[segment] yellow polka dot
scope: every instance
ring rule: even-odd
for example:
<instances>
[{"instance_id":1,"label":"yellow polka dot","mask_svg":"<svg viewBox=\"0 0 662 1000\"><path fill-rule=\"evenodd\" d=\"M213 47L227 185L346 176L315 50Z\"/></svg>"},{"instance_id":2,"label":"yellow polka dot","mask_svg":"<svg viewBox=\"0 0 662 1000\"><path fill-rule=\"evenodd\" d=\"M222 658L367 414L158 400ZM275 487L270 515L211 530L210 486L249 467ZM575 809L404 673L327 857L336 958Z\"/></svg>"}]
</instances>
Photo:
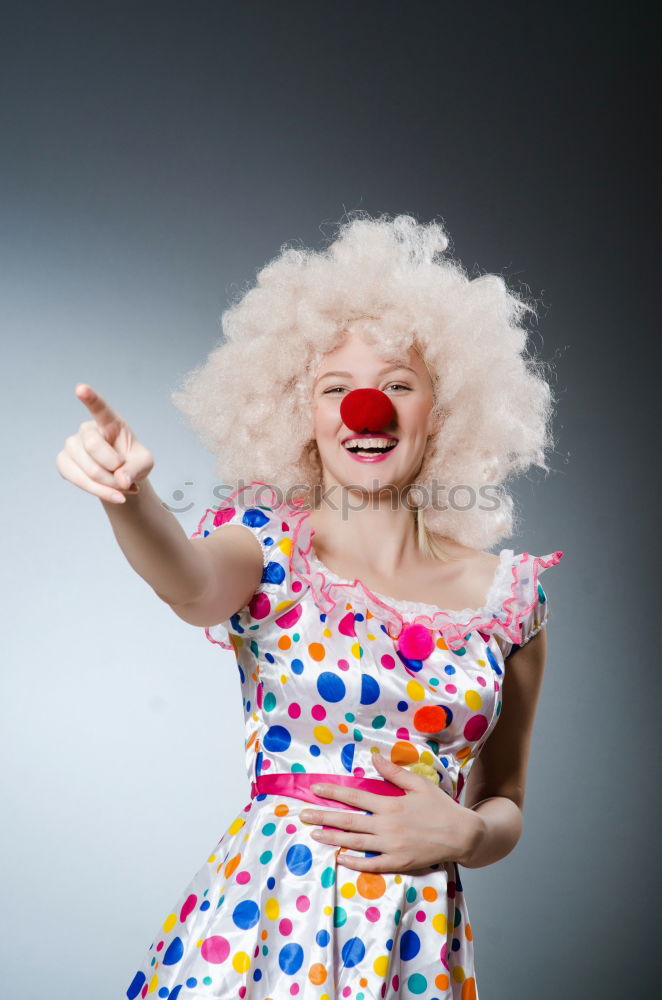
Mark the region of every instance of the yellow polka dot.
<instances>
[{"instance_id":1,"label":"yellow polka dot","mask_svg":"<svg viewBox=\"0 0 662 1000\"><path fill-rule=\"evenodd\" d=\"M232 822L227 831L228 836L232 836L236 833L245 825L245 821L242 817L238 817Z\"/></svg>"},{"instance_id":2,"label":"yellow polka dot","mask_svg":"<svg viewBox=\"0 0 662 1000\"><path fill-rule=\"evenodd\" d=\"M274 611L281 613L285 611L288 608L292 606L294 602L290 599L280 602L275 605Z\"/></svg>"},{"instance_id":3,"label":"yellow polka dot","mask_svg":"<svg viewBox=\"0 0 662 1000\"><path fill-rule=\"evenodd\" d=\"M454 980L459 983L463 983L466 977L464 969L460 966L455 966L452 971L452 975Z\"/></svg>"},{"instance_id":4,"label":"yellow polka dot","mask_svg":"<svg viewBox=\"0 0 662 1000\"><path fill-rule=\"evenodd\" d=\"M329 744L333 742L334 737L330 729L327 726L319 725L313 728L313 732L314 738L319 742L325 744Z\"/></svg>"},{"instance_id":5,"label":"yellow polka dot","mask_svg":"<svg viewBox=\"0 0 662 1000\"><path fill-rule=\"evenodd\" d=\"M333 911L332 907L328 906L323 907L323 911L324 915L330 916L331 915Z\"/></svg>"},{"instance_id":6,"label":"yellow polka dot","mask_svg":"<svg viewBox=\"0 0 662 1000\"><path fill-rule=\"evenodd\" d=\"M359 642L352 643L350 650L351 654L357 659L361 658L363 654L362 648Z\"/></svg>"},{"instance_id":7,"label":"yellow polka dot","mask_svg":"<svg viewBox=\"0 0 662 1000\"><path fill-rule=\"evenodd\" d=\"M283 552L284 555L288 556L291 554L292 544L292 539L289 537L283 537L278 544L279 549Z\"/></svg>"},{"instance_id":8,"label":"yellow polka dot","mask_svg":"<svg viewBox=\"0 0 662 1000\"><path fill-rule=\"evenodd\" d=\"M172 929L175 925L177 921L177 916L172 912L166 919L163 924L163 929L164 933L168 934Z\"/></svg>"},{"instance_id":9,"label":"yellow polka dot","mask_svg":"<svg viewBox=\"0 0 662 1000\"><path fill-rule=\"evenodd\" d=\"M352 898L356 893L356 886L350 882L346 882L341 886L340 891L340 895L346 898Z\"/></svg>"},{"instance_id":10,"label":"yellow polka dot","mask_svg":"<svg viewBox=\"0 0 662 1000\"><path fill-rule=\"evenodd\" d=\"M234 954L232 961L232 964L235 971L239 974L244 974L249 970L251 962L250 957L246 952L240 951Z\"/></svg>"},{"instance_id":11,"label":"yellow polka dot","mask_svg":"<svg viewBox=\"0 0 662 1000\"><path fill-rule=\"evenodd\" d=\"M328 638L332 638L333 634L332 632L328 627L324 629L323 633L324 637Z\"/></svg>"},{"instance_id":12,"label":"yellow polka dot","mask_svg":"<svg viewBox=\"0 0 662 1000\"><path fill-rule=\"evenodd\" d=\"M425 691L422 685L418 682L414 680L410 680L407 685L406 689L409 696L413 701L422 701L425 697Z\"/></svg>"},{"instance_id":13,"label":"yellow polka dot","mask_svg":"<svg viewBox=\"0 0 662 1000\"><path fill-rule=\"evenodd\" d=\"M380 956L373 961L373 970L379 978L384 979L387 974L389 966L389 958L386 956Z\"/></svg>"},{"instance_id":14,"label":"yellow polka dot","mask_svg":"<svg viewBox=\"0 0 662 1000\"><path fill-rule=\"evenodd\" d=\"M478 711L482 706L482 699L479 693L474 690L470 690L465 693L465 700L468 707L473 711Z\"/></svg>"},{"instance_id":15,"label":"yellow polka dot","mask_svg":"<svg viewBox=\"0 0 662 1000\"><path fill-rule=\"evenodd\" d=\"M280 906L278 900L271 896L267 901L265 905L264 911L268 919L275 921L279 918L280 912Z\"/></svg>"},{"instance_id":16,"label":"yellow polka dot","mask_svg":"<svg viewBox=\"0 0 662 1000\"><path fill-rule=\"evenodd\" d=\"M148 994L153 993L157 989L158 985L158 975L154 974L151 979L149 985L148 990Z\"/></svg>"},{"instance_id":17,"label":"yellow polka dot","mask_svg":"<svg viewBox=\"0 0 662 1000\"><path fill-rule=\"evenodd\" d=\"M447 919L446 915L442 913L437 913L432 919L432 926L439 934L444 935L447 933Z\"/></svg>"}]
</instances>

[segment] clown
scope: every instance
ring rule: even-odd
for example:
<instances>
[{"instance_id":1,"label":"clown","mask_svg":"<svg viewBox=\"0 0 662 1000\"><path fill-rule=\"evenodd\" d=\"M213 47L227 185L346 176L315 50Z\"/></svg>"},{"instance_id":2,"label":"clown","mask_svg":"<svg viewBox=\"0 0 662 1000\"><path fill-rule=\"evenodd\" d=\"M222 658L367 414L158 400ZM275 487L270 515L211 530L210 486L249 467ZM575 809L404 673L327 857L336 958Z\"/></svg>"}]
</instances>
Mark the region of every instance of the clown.
<instances>
[{"instance_id":1,"label":"clown","mask_svg":"<svg viewBox=\"0 0 662 1000\"><path fill-rule=\"evenodd\" d=\"M141 996L329 1000L341 997L476 999L473 936L460 868L484 868L511 853L521 834L529 746L546 657L547 599L538 577L562 558L560 550L541 557L507 548L487 551L517 528L507 476L547 462L553 397L541 363L528 353L522 319L534 308L512 293L498 275L469 276L446 255L448 240L440 224L355 215L321 253L286 247L223 317L224 339L172 397L217 458L219 473L234 486L218 507L208 509L189 540L148 481L154 458L122 418L86 383L75 390L91 414L59 454L55 465L66 479L99 498L129 563L182 620L204 628L206 637L236 658L242 691L250 799L166 916L126 992L128 1000Z\"/></svg>"}]
</instances>

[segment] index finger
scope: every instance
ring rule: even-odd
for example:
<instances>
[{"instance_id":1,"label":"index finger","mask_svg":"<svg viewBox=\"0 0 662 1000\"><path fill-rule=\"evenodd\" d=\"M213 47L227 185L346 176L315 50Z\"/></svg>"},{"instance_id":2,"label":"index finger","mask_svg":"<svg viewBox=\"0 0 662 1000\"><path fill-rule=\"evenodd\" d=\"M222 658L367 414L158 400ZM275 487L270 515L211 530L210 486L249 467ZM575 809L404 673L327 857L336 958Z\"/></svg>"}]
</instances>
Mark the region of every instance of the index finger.
<instances>
[{"instance_id":1,"label":"index finger","mask_svg":"<svg viewBox=\"0 0 662 1000\"><path fill-rule=\"evenodd\" d=\"M75 392L80 401L84 403L94 418L95 421L101 429L108 428L112 425L121 423L121 419L119 416L100 395L87 384L83 383L79 383L76 387Z\"/></svg>"}]
</instances>

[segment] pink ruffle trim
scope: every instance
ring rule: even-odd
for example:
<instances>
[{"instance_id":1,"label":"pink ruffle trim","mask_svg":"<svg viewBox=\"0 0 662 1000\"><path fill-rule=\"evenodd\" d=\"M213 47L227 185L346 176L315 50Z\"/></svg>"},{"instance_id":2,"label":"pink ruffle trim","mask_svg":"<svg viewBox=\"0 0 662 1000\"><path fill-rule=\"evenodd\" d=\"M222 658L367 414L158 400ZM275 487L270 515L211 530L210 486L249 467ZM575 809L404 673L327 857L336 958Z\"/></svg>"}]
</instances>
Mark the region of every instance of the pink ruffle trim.
<instances>
[{"instance_id":1,"label":"pink ruffle trim","mask_svg":"<svg viewBox=\"0 0 662 1000\"><path fill-rule=\"evenodd\" d=\"M367 607L371 615L384 624L390 636L396 640L405 624L418 624L440 633L450 650L458 650L466 645L467 635L475 630L486 636L495 631L512 644L521 643L521 625L538 601L538 579L541 573L561 560L563 552L557 551L545 556L532 556L527 552L516 554L510 549L501 550L499 563L484 605L479 609L466 608L459 611L445 611L432 605L391 599L373 592L359 580L343 580L334 574L316 557L312 547L314 533L309 518L310 511L301 504L278 503L275 491L269 484L254 481L233 492L219 505L219 509L230 507L237 494L242 493L241 504L246 507L260 506L272 508L275 515L288 524L295 519L289 563L291 578L297 578L310 587L315 602L321 613L329 614L339 602L349 603L356 602ZM202 534L205 520L218 511L207 510L201 519L195 536ZM215 640L206 627L207 639L231 650L231 644Z\"/></svg>"}]
</instances>

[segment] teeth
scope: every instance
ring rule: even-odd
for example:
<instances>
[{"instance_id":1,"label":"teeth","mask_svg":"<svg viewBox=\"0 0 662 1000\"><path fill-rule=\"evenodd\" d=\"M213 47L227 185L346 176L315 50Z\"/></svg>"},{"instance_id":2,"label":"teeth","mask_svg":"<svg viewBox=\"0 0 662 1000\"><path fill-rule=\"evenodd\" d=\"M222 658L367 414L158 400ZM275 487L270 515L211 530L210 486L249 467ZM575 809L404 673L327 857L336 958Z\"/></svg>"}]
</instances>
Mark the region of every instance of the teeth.
<instances>
[{"instance_id":1,"label":"teeth","mask_svg":"<svg viewBox=\"0 0 662 1000\"><path fill-rule=\"evenodd\" d=\"M354 453L361 454L365 453L370 454L372 450L381 452L391 450L398 442L392 439L376 438L366 438L364 439L352 439L345 443L344 447Z\"/></svg>"}]
</instances>

